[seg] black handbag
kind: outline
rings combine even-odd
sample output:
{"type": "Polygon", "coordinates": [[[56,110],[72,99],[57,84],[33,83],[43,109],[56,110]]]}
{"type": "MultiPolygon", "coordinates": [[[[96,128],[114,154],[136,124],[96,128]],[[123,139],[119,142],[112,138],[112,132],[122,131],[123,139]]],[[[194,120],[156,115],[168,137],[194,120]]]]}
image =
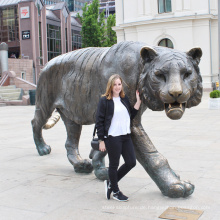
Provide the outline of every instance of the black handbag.
{"type": "Polygon", "coordinates": [[[96,126],[94,128],[93,137],[91,143],[92,148],[95,150],[99,151],[99,143],[98,138],[95,138],[96,126]]]}
{"type": "MultiPolygon", "coordinates": [[[[95,150],[99,151],[99,143],[98,138],[95,138],[96,129],[96,125],[95,125],[93,133],[93,137],[91,143],[92,148],[95,150]]],[[[108,102],[107,100],[106,107],[105,115],[106,117],[106,113],[108,108],[108,102]]]]}

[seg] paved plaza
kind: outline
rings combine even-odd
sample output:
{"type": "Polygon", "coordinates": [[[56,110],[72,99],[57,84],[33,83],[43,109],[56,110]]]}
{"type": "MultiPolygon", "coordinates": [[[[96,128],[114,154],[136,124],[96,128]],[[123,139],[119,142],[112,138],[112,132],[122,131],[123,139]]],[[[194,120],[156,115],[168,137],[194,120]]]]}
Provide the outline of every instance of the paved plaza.
{"type": "MultiPolygon", "coordinates": [[[[170,165],[183,179],[189,180],[195,184],[195,192],[188,198],[173,199],[163,196],[158,188],[139,163],[125,178],[120,181],[119,185],[123,193],[131,199],[126,203],[105,199],[103,181],[98,180],[93,173],[89,174],[75,174],[73,167],[68,161],[65,148],[66,132],[63,122],[60,120],[54,128],[43,132],[45,140],[52,148],[51,154],[46,156],[39,156],[35,147],[32,135],[31,120],[34,115],[34,106],[12,106],[0,107],[0,184],[0,220],[43,220],[108,219],[120,219],[132,220],[136,219],[153,220],[160,219],[157,217],[169,207],[175,207],[204,210],[203,214],[198,220],[220,220],[220,110],[208,110],[208,93],[205,93],[201,104],[197,107],[187,109],[181,120],[173,121],[166,117],[165,112],[153,112],[149,109],[143,114],[142,124],[155,146],[168,160],[170,165]]],[[[80,153],[83,158],[88,158],[90,150],[90,142],[92,137],[93,125],[83,127],[80,143],[80,153]]],[[[106,156],[106,163],[108,166],[108,160],[106,156]]]]}

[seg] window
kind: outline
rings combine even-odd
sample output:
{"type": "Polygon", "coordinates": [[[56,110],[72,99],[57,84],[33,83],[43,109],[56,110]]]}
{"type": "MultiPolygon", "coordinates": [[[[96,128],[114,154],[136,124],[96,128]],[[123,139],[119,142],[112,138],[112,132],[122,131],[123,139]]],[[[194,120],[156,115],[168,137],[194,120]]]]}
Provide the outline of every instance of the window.
{"type": "Polygon", "coordinates": [[[65,28],[65,32],[66,46],[66,54],[68,51],[68,43],[67,32],[67,28],[65,28]]]}
{"type": "Polygon", "coordinates": [[[158,0],[158,12],[160,13],[164,13],[171,12],[172,11],[171,4],[171,0],[158,0]]]}
{"type": "Polygon", "coordinates": [[[48,61],[57,56],[61,54],[61,28],[58,26],[47,24],[47,38],[48,56],[48,61]]]}
{"type": "Polygon", "coordinates": [[[77,33],[74,32],[74,30],[72,30],[72,50],[74,50],[82,48],[82,43],[81,36],[79,32],[77,33]]]}
{"type": "Polygon", "coordinates": [[[40,55],[40,59],[39,57],[40,61],[40,65],[43,65],[42,58],[42,44],[41,31],[41,22],[39,22],[39,45],[40,55]]]}
{"type": "Polygon", "coordinates": [[[21,72],[21,78],[25,80],[26,80],[26,72],[21,72]]]}
{"type": "Polygon", "coordinates": [[[18,41],[19,39],[18,21],[18,17],[17,8],[16,6],[10,6],[12,7],[0,8],[0,42],[5,42],[18,41]]]}
{"type": "Polygon", "coordinates": [[[38,10],[38,15],[39,17],[41,13],[41,9],[43,8],[43,6],[40,0],[36,0],[35,3],[36,6],[38,10]]]}
{"type": "Polygon", "coordinates": [[[161,46],[171,48],[173,49],[174,48],[173,44],[171,40],[167,38],[162,39],[159,43],[158,46],[161,46]]]}

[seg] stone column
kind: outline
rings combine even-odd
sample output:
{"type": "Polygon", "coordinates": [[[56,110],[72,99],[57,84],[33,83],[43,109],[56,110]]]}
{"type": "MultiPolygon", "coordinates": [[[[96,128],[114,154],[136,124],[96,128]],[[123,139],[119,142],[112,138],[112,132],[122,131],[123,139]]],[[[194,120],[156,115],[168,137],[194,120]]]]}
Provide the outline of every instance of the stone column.
{"type": "Polygon", "coordinates": [[[0,45],[0,68],[1,66],[0,72],[2,73],[6,71],[8,71],[8,45],[4,42],[3,41],[0,45]]]}

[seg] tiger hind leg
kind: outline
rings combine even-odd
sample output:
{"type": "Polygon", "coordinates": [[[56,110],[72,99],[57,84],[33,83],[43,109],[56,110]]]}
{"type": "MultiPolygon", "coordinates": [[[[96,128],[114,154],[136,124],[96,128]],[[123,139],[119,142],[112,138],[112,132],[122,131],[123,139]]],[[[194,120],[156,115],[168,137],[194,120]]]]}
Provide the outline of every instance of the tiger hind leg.
{"type": "Polygon", "coordinates": [[[51,147],[45,143],[45,142],[42,135],[42,131],[43,127],[49,118],[50,118],[52,111],[45,114],[41,109],[36,107],[35,111],[35,115],[33,120],[31,121],[32,125],[34,141],[38,152],[40,156],[46,155],[51,153],[51,147]]]}
{"type": "Polygon", "coordinates": [[[58,109],[59,114],[60,112],[61,117],[64,122],[66,128],[67,134],[67,138],[65,146],[67,151],[67,157],[70,163],[73,165],[75,172],[80,173],[90,173],[93,171],[93,167],[91,161],[88,159],[82,159],[80,155],[78,147],[79,143],[80,135],[81,135],[82,125],[77,124],[73,121],[69,119],[58,109]]]}

